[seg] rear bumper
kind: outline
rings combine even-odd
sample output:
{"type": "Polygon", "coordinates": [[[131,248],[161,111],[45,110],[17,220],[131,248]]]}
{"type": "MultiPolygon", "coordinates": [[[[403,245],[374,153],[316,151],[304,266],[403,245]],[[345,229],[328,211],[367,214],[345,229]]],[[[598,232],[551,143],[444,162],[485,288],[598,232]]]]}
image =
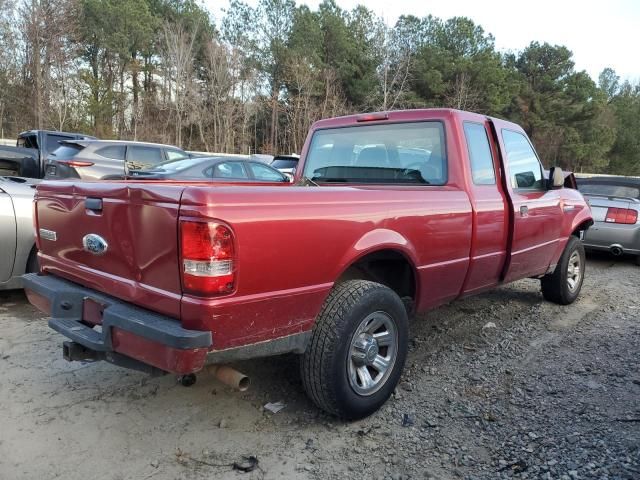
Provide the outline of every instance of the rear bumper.
{"type": "Polygon", "coordinates": [[[630,225],[617,224],[598,221],[590,228],[585,233],[583,240],[585,248],[597,250],[610,250],[611,247],[616,245],[622,248],[625,253],[640,255],[640,224],[630,225]]]}
{"type": "Polygon", "coordinates": [[[71,340],[73,344],[65,343],[65,356],[70,359],[73,352],[83,351],[84,359],[101,359],[130,368],[148,371],[158,370],[179,374],[194,373],[204,366],[208,351],[212,344],[211,332],[184,329],[177,320],[132,305],[52,275],[27,274],[23,276],[24,288],[31,303],[45,313],[50,314],[49,326],[71,340]]]}

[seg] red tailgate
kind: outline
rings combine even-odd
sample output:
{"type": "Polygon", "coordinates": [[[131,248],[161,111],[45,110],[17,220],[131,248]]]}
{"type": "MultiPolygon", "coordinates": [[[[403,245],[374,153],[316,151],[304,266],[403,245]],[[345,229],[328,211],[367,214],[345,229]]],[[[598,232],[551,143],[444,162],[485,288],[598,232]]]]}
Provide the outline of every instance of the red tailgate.
{"type": "Polygon", "coordinates": [[[95,182],[63,182],[44,182],[37,188],[37,225],[41,254],[40,259],[43,270],[160,313],[179,318],[181,290],[178,256],[177,220],[180,199],[184,186],[174,184],[95,182]]]}

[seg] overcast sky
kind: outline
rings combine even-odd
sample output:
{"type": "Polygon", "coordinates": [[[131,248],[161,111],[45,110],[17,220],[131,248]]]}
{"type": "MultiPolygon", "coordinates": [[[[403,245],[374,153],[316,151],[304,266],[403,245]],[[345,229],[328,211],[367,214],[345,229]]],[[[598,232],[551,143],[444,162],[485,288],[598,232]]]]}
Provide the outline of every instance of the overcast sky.
{"type": "MultiPolygon", "coordinates": [[[[456,16],[466,16],[494,35],[497,48],[501,50],[519,51],[534,40],[567,46],[573,52],[577,70],[586,70],[595,80],[604,67],[612,67],[623,79],[640,80],[640,0],[545,0],[525,1],[487,0],[335,0],[343,9],[350,9],[359,3],[364,4],[379,15],[383,16],[388,24],[393,24],[401,14],[411,14],[421,17],[431,14],[444,19],[456,16]]],[[[218,22],[221,16],[221,10],[228,5],[228,0],[204,0],[218,22]]],[[[297,4],[304,3],[315,9],[320,0],[297,0],[297,4]]],[[[244,0],[255,7],[257,0],[244,0]]]]}

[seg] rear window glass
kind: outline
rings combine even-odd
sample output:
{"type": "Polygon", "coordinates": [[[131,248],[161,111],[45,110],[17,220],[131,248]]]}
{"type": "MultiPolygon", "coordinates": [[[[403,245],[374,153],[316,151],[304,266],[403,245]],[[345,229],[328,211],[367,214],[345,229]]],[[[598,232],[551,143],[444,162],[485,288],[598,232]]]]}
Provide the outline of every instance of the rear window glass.
{"type": "Polygon", "coordinates": [[[272,163],[270,164],[273,168],[280,169],[295,169],[298,163],[298,160],[290,159],[274,159],[272,163]]]}
{"type": "Polygon", "coordinates": [[[285,176],[277,170],[265,164],[258,163],[254,162],[249,162],[248,164],[250,167],[254,177],[256,180],[265,181],[285,181],[285,176]]]}
{"type": "Polygon", "coordinates": [[[636,198],[636,199],[640,198],[640,186],[638,187],[619,185],[607,184],[590,183],[586,184],[578,184],[578,190],[584,194],[597,195],[611,197],[636,198]]]}
{"type": "Polygon", "coordinates": [[[112,146],[103,147],[96,150],[96,153],[101,156],[107,158],[119,160],[124,160],[125,156],[125,146],[121,145],[110,145],[112,146]]]}
{"type": "Polygon", "coordinates": [[[205,159],[201,158],[186,158],[179,160],[169,160],[158,164],[154,166],[150,166],[144,169],[149,170],[160,170],[170,172],[176,172],[184,170],[201,164],[205,165],[207,163],[205,159]]]}
{"type": "Polygon", "coordinates": [[[68,159],[72,158],[80,151],[85,147],[75,144],[62,144],[50,154],[56,158],[54,159],[68,159]]]}
{"type": "Polygon", "coordinates": [[[447,178],[447,167],[444,128],[440,121],[371,125],[319,130],[314,133],[305,164],[305,176],[320,182],[444,185],[447,178]]]}
{"type": "Polygon", "coordinates": [[[166,151],[167,159],[170,160],[175,160],[180,159],[189,158],[186,152],[180,150],[172,149],[166,151]]]}
{"type": "Polygon", "coordinates": [[[65,136],[53,135],[47,135],[46,138],[46,149],[48,152],[52,152],[56,150],[60,145],[59,141],[70,140],[70,137],[65,136]]]}

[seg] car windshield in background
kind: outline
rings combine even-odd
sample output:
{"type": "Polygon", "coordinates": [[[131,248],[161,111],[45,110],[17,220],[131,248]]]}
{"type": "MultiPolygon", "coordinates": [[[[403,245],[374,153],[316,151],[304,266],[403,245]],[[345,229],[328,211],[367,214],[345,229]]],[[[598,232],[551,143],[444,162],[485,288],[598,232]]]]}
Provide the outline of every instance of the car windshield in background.
{"type": "Polygon", "coordinates": [[[444,128],[441,122],[437,121],[372,125],[362,125],[351,127],[319,130],[314,133],[305,164],[304,176],[318,182],[366,183],[385,184],[414,184],[443,185],[447,178],[447,169],[444,128]]]}
{"type": "Polygon", "coordinates": [[[588,183],[583,183],[578,185],[580,192],[584,194],[612,197],[631,198],[640,199],[640,186],[638,187],[610,184],[588,183]]]}
{"type": "Polygon", "coordinates": [[[297,167],[298,161],[297,159],[281,159],[277,158],[273,160],[274,161],[270,164],[273,168],[280,169],[293,169],[297,167]]]}

